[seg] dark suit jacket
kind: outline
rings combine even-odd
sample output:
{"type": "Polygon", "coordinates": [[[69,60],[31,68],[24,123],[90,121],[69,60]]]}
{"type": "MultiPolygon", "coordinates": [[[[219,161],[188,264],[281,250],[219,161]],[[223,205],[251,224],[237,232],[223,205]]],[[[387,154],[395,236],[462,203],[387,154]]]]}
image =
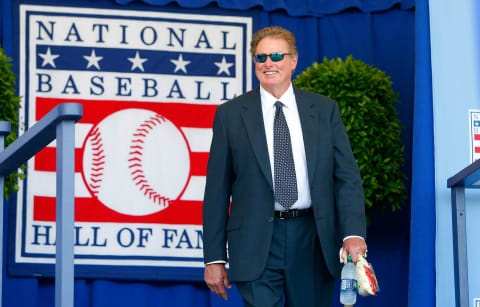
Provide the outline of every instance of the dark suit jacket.
{"type": "MultiPolygon", "coordinates": [[[[265,267],[273,232],[274,210],[274,192],[261,105],[259,88],[258,88],[219,106],[216,111],[213,127],[213,137],[207,171],[207,178],[203,210],[204,231],[203,235],[205,263],[217,260],[227,260],[226,244],[228,240],[228,260],[230,268],[230,280],[235,281],[248,281],[257,279],[265,267]]],[[[339,111],[337,103],[323,96],[294,88],[303,133],[312,203],[317,230],[321,246],[329,271],[333,277],[339,277],[340,269],[338,253],[344,237],[350,235],[366,236],[363,189],[360,176],[339,111]]]]}

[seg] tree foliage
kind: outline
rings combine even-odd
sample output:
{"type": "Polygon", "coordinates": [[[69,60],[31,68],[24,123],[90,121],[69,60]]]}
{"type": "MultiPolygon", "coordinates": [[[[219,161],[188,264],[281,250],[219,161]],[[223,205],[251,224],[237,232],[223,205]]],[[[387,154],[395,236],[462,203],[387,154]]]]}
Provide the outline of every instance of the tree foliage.
{"type": "Polygon", "coordinates": [[[398,94],[393,91],[390,77],[384,72],[350,56],[344,61],[340,58],[329,60],[324,58],[323,63],[314,63],[297,77],[294,83],[297,87],[324,95],[338,102],[341,113],[362,178],[364,189],[367,215],[372,210],[378,210],[384,212],[386,206],[391,206],[392,212],[401,208],[406,199],[405,176],[401,170],[404,163],[403,153],[405,148],[401,145],[401,133],[402,127],[398,118],[396,105],[398,94]]]}
{"type": "MultiPolygon", "coordinates": [[[[0,121],[8,121],[11,123],[12,131],[5,139],[5,147],[11,144],[17,137],[17,132],[19,124],[18,114],[20,105],[20,97],[17,96],[15,92],[15,75],[11,68],[12,68],[11,59],[5,55],[3,50],[0,46],[0,121]]],[[[7,199],[11,193],[18,190],[18,178],[23,179],[25,175],[21,172],[15,172],[5,178],[4,187],[4,194],[7,199]]]]}

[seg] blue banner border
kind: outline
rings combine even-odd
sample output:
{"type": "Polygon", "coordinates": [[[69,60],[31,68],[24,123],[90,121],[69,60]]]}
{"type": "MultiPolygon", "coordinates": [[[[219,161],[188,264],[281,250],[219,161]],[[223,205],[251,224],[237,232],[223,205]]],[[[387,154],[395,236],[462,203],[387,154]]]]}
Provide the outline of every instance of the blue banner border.
{"type": "MultiPolygon", "coordinates": [[[[203,268],[150,266],[100,265],[85,265],[75,264],[75,278],[95,279],[102,278],[115,279],[142,280],[203,281],[203,268]]],[[[190,9],[180,8],[175,5],[169,5],[162,7],[145,5],[136,3],[126,6],[120,6],[108,1],[95,1],[95,9],[133,10],[202,15],[223,15],[239,17],[250,17],[252,21],[252,31],[258,28],[261,10],[255,9],[247,12],[243,11],[233,11],[221,9],[214,6],[202,9],[190,9]]],[[[20,276],[51,277],[55,276],[55,264],[17,263],[15,259],[17,198],[14,194],[10,199],[8,235],[8,262],[7,267],[9,275],[20,276]]],[[[28,1],[14,0],[12,6],[12,31],[14,71],[17,75],[17,91],[19,85],[18,78],[19,74],[20,42],[19,28],[20,24],[20,5],[25,4],[43,6],[56,6],[82,8],[93,8],[85,5],[85,1],[73,1],[66,3],[62,1],[28,1]]],[[[78,259],[82,258],[99,259],[146,259],[182,261],[181,258],[166,257],[116,256],[81,255],[74,258],[78,259]]],[[[24,183],[22,212],[23,210],[22,241],[22,256],[49,258],[54,258],[54,255],[37,254],[25,252],[25,238],[26,183],[26,179],[24,183]]],[[[192,21],[193,23],[212,24],[223,23],[227,25],[242,25],[236,22],[192,21]]],[[[200,261],[200,258],[188,258],[183,261],[200,261]]],[[[244,91],[248,88],[245,77],[243,84],[244,91]]],[[[28,108],[28,98],[26,98],[25,107],[28,108]]],[[[28,113],[24,121],[28,124],[28,113]]],[[[247,63],[246,59],[248,52],[242,60],[247,63]]],[[[246,76],[246,66],[244,66],[244,76],[246,76]]],[[[243,24],[244,29],[246,34],[245,24],[243,24]]],[[[252,72],[251,80],[254,80],[252,72]]],[[[63,13],[55,15],[66,15],[63,13]]],[[[28,89],[28,79],[26,85],[28,89]]],[[[77,16],[79,14],[70,14],[77,16]]],[[[126,16],[117,16],[124,18],[126,16]]]]}

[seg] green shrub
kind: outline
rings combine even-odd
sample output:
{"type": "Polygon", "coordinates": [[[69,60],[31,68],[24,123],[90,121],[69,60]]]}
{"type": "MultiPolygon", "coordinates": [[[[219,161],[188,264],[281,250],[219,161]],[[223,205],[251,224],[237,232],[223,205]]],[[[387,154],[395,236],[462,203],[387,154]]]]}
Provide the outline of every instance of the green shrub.
{"type": "MultiPolygon", "coordinates": [[[[5,141],[5,148],[17,138],[16,130],[17,131],[19,123],[18,112],[20,105],[20,97],[16,96],[15,91],[15,75],[11,70],[12,64],[10,63],[11,59],[5,55],[2,48],[0,46],[0,121],[8,121],[11,123],[12,131],[7,137],[5,141]]],[[[18,186],[17,181],[24,178],[24,174],[20,172],[15,172],[5,178],[4,187],[4,194],[7,199],[11,193],[18,190],[18,186]]]]}
{"type": "Polygon", "coordinates": [[[390,78],[382,71],[350,56],[344,61],[338,58],[331,60],[324,59],[322,63],[315,63],[299,75],[294,82],[297,87],[325,95],[338,102],[340,110],[362,178],[364,188],[367,214],[373,210],[384,212],[386,206],[390,205],[393,212],[401,208],[406,198],[405,176],[401,169],[404,163],[403,153],[404,149],[401,145],[401,126],[395,105],[398,95],[392,90],[390,78]]]}

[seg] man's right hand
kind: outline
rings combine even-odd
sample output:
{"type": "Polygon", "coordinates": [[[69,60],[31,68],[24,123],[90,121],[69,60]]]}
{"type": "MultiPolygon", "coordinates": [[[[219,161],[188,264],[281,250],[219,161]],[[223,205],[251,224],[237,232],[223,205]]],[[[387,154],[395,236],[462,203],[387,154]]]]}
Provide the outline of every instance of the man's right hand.
{"type": "Polygon", "coordinates": [[[206,265],[204,275],[204,279],[208,287],[217,295],[221,297],[227,301],[228,297],[225,287],[231,289],[232,287],[229,281],[227,272],[224,263],[212,263],[206,265]]]}

